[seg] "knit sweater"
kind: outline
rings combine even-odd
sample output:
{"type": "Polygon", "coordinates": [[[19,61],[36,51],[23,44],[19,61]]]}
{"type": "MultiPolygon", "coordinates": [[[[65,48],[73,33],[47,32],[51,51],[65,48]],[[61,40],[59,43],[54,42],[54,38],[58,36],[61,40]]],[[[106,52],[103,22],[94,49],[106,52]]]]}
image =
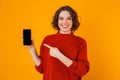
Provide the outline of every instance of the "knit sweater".
{"type": "Polygon", "coordinates": [[[60,34],[59,32],[57,33],[52,35],[48,35],[48,36],[44,38],[43,42],[40,48],[40,54],[41,64],[38,66],[36,66],[36,70],[41,73],[43,73],[43,80],[81,80],[82,76],[86,74],[88,72],[89,68],[89,63],[87,57],[87,48],[86,41],[82,38],[74,35],[73,33],[69,34],[60,34]],[[53,47],[57,47],[63,55],[64,55],[73,61],[73,63],[68,67],[65,65],[59,60],[58,59],[53,57],[49,55],[49,48],[48,48],[43,45],[44,43],[49,45],[53,47]]]}

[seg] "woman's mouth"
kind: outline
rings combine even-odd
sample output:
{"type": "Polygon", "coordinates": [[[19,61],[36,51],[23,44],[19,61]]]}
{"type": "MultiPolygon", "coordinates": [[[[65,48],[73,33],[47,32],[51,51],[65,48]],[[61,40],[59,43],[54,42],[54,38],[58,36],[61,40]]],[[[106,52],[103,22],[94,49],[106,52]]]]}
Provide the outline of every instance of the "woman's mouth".
{"type": "Polygon", "coordinates": [[[70,27],[67,25],[62,25],[63,29],[64,28],[70,27]]]}

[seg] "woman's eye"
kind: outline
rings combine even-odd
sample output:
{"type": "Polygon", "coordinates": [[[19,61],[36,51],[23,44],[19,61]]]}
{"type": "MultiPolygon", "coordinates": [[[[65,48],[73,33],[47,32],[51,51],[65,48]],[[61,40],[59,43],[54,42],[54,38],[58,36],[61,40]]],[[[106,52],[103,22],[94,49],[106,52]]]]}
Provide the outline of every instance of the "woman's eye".
{"type": "Polygon", "coordinates": [[[73,19],[70,17],[66,19],[71,20],[73,19]]]}
{"type": "Polygon", "coordinates": [[[63,20],[62,16],[61,18],[60,16],[59,20],[63,20]]]}
{"type": "Polygon", "coordinates": [[[70,17],[66,18],[66,19],[62,17],[59,17],[59,20],[72,20],[72,18],[70,17]]]}

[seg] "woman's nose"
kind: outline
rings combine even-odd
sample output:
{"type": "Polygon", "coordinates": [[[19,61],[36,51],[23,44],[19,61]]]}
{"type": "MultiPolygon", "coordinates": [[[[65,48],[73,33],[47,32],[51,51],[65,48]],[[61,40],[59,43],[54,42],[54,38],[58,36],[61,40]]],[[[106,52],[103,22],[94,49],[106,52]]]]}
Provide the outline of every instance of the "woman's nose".
{"type": "Polygon", "coordinates": [[[67,23],[67,20],[63,20],[64,23],[67,23]]]}

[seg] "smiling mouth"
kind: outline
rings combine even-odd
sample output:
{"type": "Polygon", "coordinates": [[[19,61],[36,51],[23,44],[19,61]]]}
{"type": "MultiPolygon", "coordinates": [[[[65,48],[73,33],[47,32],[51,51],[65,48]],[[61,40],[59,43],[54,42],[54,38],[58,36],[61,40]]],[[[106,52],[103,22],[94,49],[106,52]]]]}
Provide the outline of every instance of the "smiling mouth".
{"type": "Polygon", "coordinates": [[[64,28],[70,27],[67,25],[60,25],[64,28]]]}

